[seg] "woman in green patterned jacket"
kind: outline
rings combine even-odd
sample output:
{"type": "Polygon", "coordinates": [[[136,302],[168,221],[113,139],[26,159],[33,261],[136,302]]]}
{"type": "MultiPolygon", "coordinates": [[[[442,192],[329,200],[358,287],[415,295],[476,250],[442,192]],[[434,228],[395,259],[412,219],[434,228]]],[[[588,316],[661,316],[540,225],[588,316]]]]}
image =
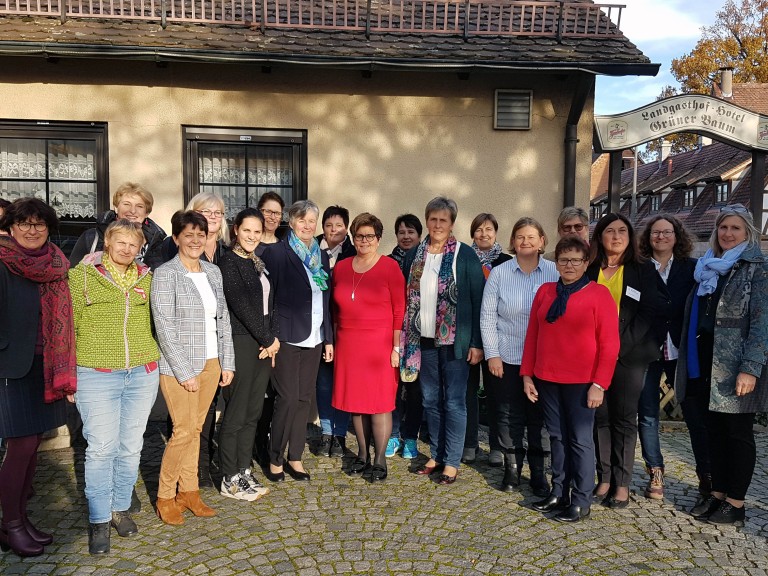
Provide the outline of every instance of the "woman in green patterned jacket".
{"type": "Polygon", "coordinates": [[[151,273],[148,267],[134,261],[145,240],[140,225],[121,218],[109,225],[105,233],[104,251],[88,255],[69,273],[69,282],[72,295],[76,341],[78,389],[74,399],[83,421],[83,434],[87,442],[85,466],[85,491],[89,507],[89,553],[94,554],[108,553],[110,548],[110,523],[122,537],[136,535],[138,530],[128,511],[137,475],[146,424],[157,394],[159,379],[158,361],[160,353],[151,331],[150,300],[151,273]]]}

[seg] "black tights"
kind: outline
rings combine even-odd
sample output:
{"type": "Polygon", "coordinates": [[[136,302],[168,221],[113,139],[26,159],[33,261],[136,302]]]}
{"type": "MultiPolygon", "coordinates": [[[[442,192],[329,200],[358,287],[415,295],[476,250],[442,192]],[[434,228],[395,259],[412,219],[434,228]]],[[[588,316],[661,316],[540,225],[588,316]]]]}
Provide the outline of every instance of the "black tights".
{"type": "Polygon", "coordinates": [[[388,412],[377,414],[353,414],[352,419],[353,425],[359,448],[358,453],[358,458],[367,462],[370,458],[370,447],[372,438],[375,453],[374,464],[384,466],[386,461],[385,457],[386,447],[391,435],[392,427],[392,412],[388,412]]]}
{"type": "Polygon", "coordinates": [[[41,441],[41,435],[6,438],[6,454],[0,470],[0,506],[2,510],[2,524],[6,525],[10,522],[20,520],[26,516],[27,501],[30,495],[37,462],[37,451],[41,441]]]}

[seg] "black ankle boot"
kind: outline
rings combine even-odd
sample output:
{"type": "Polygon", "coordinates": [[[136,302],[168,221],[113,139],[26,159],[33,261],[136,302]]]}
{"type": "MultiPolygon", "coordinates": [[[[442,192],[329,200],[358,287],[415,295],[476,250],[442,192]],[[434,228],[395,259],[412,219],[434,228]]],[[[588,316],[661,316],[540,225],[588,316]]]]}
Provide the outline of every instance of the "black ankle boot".
{"type": "Polygon", "coordinates": [[[545,497],[549,494],[550,489],[545,470],[545,458],[544,454],[538,454],[528,451],[528,459],[530,471],[530,486],[534,494],[538,497],[545,497]]]}
{"type": "Polygon", "coordinates": [[[520,482],[520,469],[514,454],[508,452],[504,454],[504,474],[501,485],[501,490],[507,492],[513,491],[515,487],[519,486],[520,482]]]}
{"type": "Polygon", "coordinates": [[[44,548],[42,544],[34,540],[26,530],[23,520],[19,519],[0,525],[0,549],[3,551],[10,549],[17,555],[21,557],[27,557],[38,556],[44,552],[44,548]]]}
{"type": "Polygon", "coordinates": [[[110,552],[110,522],[103,523],[90,523],[89,526],[88,536],[89,546],[89,554],[94,555],[105,554],[110,552]]]}

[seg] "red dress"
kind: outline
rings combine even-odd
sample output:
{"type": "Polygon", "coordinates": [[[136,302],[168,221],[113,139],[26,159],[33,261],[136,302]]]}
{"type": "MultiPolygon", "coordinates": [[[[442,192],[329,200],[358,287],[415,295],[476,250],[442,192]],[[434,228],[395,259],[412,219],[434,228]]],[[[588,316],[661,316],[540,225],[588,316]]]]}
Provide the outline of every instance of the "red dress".
{"type": "Polygon", "coordinates": [[[381,256],[376,264],[362,275],[353,271],[352,265],[353,257],[337,263],[332,273],[334,319],[336,328],[332,404],[334,408],[348,412],[360,414],[372,414],[385,413],[394,410],[398,384],[397,369],[391,367],[391,354],[393,347],[393,330],[401,329],[404,315],[405,303],[405,283],[403,275],[396,261],[386,256],[381,256]],[[354,301],[352,298],[354,283],[354,301]]]}

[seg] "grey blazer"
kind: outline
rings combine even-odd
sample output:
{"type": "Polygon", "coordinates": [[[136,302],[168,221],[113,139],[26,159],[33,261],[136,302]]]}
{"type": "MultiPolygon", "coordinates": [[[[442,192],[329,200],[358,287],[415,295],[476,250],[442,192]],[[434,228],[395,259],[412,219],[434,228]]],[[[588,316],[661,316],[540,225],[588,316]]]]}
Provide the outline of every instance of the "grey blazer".
{"type": "MultiPolygon", "coordinates": [[[[188,273],[177,256],[154,270],[150,298],[157,338],[161,353],[160,374],[175,377],[180,383],[201,374],[206,362],[205,322],[202,300],[193,281],[186,277],[188,273]]],[[[201,260],[202,270],[206,275],[217,300],[217,316],[218,355],[222,370],[235,371],[235,365],[229,314],[223,290],[222,276],[217,266],[201,260]]]]}

